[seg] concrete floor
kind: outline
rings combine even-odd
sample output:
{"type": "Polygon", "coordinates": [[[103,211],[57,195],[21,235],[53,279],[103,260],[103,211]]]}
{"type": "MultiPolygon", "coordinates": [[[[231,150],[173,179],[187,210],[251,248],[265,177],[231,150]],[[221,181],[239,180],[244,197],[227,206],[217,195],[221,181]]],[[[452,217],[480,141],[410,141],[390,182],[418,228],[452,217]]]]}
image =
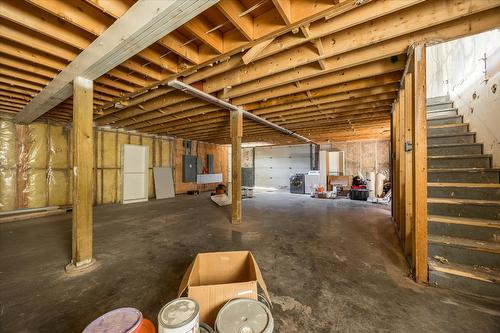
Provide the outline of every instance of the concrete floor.
{"type": "Polygon", "coordinates": [[[476,297],[461,295],[451,291],[417,285],[412,282],[387,210],[368,203],[345,200],[323,200],[277,192],[256,194],[256,198],[244,200],[244,225],[233,226],[228,223],[229,207],[219,208],[212,204],[206,194],[199,196],[180,196],[173,199],[126,205],[101,206],[95,209],[94,252],[98,263],[94,270],[79,276],[68,276],[63,272],[70,255],[71,220],[69,215],[43,218],[34,220],[0,225],[0,332],[79,332],[96,317],[116,307],[134,306],[154,321],[161,306],[175,297],[182,275],[197,252],[249,249],[253,252],[266,280],[274,304],[273,311],[277,332],[500,332],[500,305],[476,297]]]}

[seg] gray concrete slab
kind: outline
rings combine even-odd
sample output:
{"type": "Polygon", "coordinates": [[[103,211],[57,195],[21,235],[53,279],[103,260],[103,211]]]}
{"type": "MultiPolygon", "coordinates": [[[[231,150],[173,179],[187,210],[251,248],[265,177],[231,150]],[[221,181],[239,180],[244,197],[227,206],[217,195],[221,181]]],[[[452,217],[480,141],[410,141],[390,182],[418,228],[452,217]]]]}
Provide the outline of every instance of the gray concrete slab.
{"type": "Polygon", "coordinates": [[[162,305],[175,297],[182,275],[197,252],[236,250],[252,250],[261,268],[272,297],[277,332],[500,332],[500,305],[487,300],[446,290],[417,285],[412,281],[390,218],[390,210],[365,202],[355,202],[344,199],[334,200],[313,199],[306,196],[275,192],[255,194],[255,198],[243,200],[244,224],[236,226],[229,225],[230,207],[216,207],[206,194],[199,196],[185,196],[137,204],[95,207],[94,251],[98,263],[93,270],[85,274],[70,277],[63,272],[70,257],[71,221],[70,215],[56,216],[0,225],[0,332],[79,332],[96,317],[117,307],[134,306],[154,321],[162,305]]]}

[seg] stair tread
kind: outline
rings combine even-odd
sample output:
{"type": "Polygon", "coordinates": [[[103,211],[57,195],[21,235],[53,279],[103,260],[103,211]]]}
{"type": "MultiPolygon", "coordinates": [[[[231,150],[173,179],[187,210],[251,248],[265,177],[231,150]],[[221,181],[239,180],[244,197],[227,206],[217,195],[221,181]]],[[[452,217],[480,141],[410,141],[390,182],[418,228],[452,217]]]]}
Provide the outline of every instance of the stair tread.
{"type": "Polygon", "coordinates": [[[442,148],[453,147],[470,146],[472,145],[477,146],[481,146],[484,144],[480,143],[449,143],[445,144],[438,144],[428,145],[428,148],[442,148]]]}
{"type": "Polygon", "coordinates": [[[451,172],[455,171],[466,172],[475,172],[494,171],[500,171],[500,168],[441,168],[437,169],[428,169],[428,172],[451,172]]]}
{"type": "Polygon", "coordinates": [[[436,271],[468,278],[479,280],[486,282],[500,284],[500,272],[496,270],[490,269],[486,267],[480,266],[471,266],[456,264],[454,263],[452,264],[434,259],[429,259],[429,266],[430,270],[436,271]]]}
{"type": "Polygon", "coordinates": [[[448,137],[459,136],[470,135],[474,135],[477,133],[475,132],[470,132],[470,131],[465,133],[451,134],[442,134],[428,135],[427,138],[435,138],[448,137]]]}
{"type": "MultiPolygon", "coordinates": [[[[426,113],[432,113],[446,111],[457,111],[458,109],[454,107],[450,108],[437,109],[431,110],[426,110],[426,113]]],[[[443,103],[446,104],[448,103],[443,103]]]]}
{"type": "Polygon", "coordinates": [[[430,182],[429,181],[428,186],[435,187],[458,187],[479,188],[499,188],[500,190],[500,183],[466,183],[436,182],[430,182]]]}
{"type": "Polygon", "coordinates": [[[429,129],[435,129],[446,128],[457,127],[468,126],[468,123],[454,123],[456,124],[452,124],[436,125],[426,127],[429,129]]]}
{"type": "Polygon", "coordinates": [[[429,215],[428,218],[429,221],[440,223],[445,223],[465,225],[494,228],[495,229],[500,229],[500,221],[477,218],[471,218],[457,217],[437,215],[429,215]]]}
{"type": "Polygon", "coordinates": [[[437,155],[429,156],[426,158],[431,159],[445,159],[462,158],[466,158],[471,157],[469,158],[482,157],[490,157],[491,159],[492,155],[490,154],[462,154],[460,155],[437,155]]]}
{"type": "Polygon", "coordinates": [[[427,202],[430,203],[440,203],[464,205],[473,204],[479,205],[496,206],[500,206],[500,201],[488,200],[467,199],[445,198],[427,198],[427,202]]]}
{"type": "Polygon", "coordinates": [[[467,248],[473,250],[492,253],[496,254],[500,254],[500,243],[495,243],[486,241],[482,241],[470,239],[454,237],[447,236],[435,235],[430,234],[428,237],[429,243],[443,244],[455,247],[467,248]]]}
{"type": "Polygon", "coordinates": [[[449,116],[444,116],[436,117],[429,119],[426,120],[440,120],[452,118],[463,117],[460,115],[447,115],[449,116]]]}

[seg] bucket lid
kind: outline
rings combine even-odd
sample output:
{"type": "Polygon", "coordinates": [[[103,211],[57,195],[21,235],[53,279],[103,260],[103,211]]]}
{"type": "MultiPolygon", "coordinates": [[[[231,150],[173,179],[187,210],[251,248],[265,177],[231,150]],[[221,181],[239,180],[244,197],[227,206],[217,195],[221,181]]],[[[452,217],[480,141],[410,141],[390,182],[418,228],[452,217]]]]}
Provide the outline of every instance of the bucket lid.
{"type": "Polygon", "coordinates": [[[184,297],[182,298],[175,299],[165,305],[161,310],[158,316],[158,321],[160,326],[167,328],[176,328],[181,327],[194,320],[199,312],[199,307],[198,303],[194,300],[189,298],[184,297]]]}
{"type": "Polygon", "coordinates": [[[98,333],[102,332],[113,333],[129,333],[134,331],[140,324],[142,320],[142,313],[134,308],[126,307],[124,308],[119,308],[111,311],[97,318],[84,329],[83,333],[98,333]]]}
{"type": "Polygon", "coordinates": [[[235,299],[225,304],[218,314],[216,322],[216,330],[220,333],[230,333],[234,332],[249,333],[271,333],[274,325],[272,316],[266,305],[258,301],[251,299],[235,299]]]}
{"type": "Polygon", "coordinates": [[[202,333],[214,333],[214,331],[211,327],[204,323],[199,323],[199,332],[202,333]]]}

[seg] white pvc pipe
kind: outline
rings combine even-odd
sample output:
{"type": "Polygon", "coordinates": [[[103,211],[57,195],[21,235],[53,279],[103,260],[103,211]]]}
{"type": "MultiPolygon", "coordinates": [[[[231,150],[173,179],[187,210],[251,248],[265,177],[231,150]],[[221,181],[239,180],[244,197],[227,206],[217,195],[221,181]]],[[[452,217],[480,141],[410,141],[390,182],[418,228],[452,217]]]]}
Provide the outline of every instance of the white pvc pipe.
{"type": "Polygon", "coordinates": [[[168,85],[196,97],[209,103],[220,107],[227,110],[234,111],[241,111],[243,115],[247,118],[259,123],[267,126],[303,141],[310,143],[314,143],[313,141],[292,131],[271,122],[265,119],[253,114],[234,105],[219,99],[209,94],[195,88],[189,85],[177,80],[168,81],[168,85]]]}

